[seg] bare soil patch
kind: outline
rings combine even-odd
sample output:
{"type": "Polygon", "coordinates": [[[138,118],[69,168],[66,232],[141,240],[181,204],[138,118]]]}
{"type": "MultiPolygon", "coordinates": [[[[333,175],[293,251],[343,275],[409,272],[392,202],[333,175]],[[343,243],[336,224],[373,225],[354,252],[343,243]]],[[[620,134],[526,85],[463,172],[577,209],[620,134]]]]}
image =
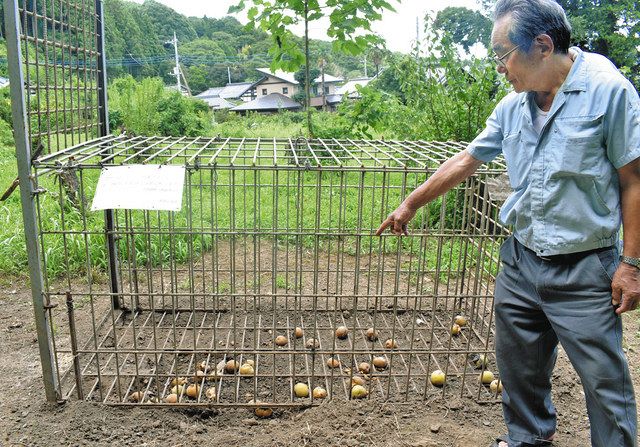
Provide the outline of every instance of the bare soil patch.
{"type": "MultiPolygon", "coordinates": [[[[417,404],[392,404],[374,400],[346,402],[342,400],[329,401],[317,407],[299,410],[278,410],[271,419],[257,419],[249,409],[227,409],[198,411],[146,408],[122,408],[72,400],[64,404],[50,404],[45,401],[34,325],[30,291],[24,278],[0,278],[0,363],[2,367],[0,386],[4,393],[0,410],[0,445],[15,446],[89,445],[93,446],[122,445],[153,446],[209,445],[244,446],[361,446],[482,447],[489,444],[493,436],[505,432],[499,404],[478,404],[470,399],[451,398],[447,400],[436,398],[417,404]]],[[[560,447],[583,447],[589,445],[589,429],[583,394],[579,379],[562,351],[554,375],[554,401],[558,409],[559,421],[556,445],[560,447]]],[[[640,390],[640,332],[638,311],[624,316],[625,328],[624,341],[636,388],[640,390]]]]}

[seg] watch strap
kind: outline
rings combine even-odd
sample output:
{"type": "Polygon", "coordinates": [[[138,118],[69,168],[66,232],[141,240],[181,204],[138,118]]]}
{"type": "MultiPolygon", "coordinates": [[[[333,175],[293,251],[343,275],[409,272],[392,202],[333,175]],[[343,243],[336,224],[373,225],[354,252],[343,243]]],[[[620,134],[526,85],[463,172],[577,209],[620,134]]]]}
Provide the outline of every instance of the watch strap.
{"type": "Polygon", "coordinates": [[[640,269],[640,258],[631,257],[622,255],[620,257],[620,261],[633,266],[639,269],[640,269]]]}

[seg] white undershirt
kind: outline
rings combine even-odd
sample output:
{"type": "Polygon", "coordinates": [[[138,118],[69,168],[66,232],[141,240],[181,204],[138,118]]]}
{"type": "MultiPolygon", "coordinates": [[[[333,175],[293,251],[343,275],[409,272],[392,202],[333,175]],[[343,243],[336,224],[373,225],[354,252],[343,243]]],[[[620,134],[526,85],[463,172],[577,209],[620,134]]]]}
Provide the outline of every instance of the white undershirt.
{"type": "Polygon", "coordinates": [[[533,126],[539,135],[548,117],[549,111],[544,111],[540,109],[534,99],[533,104],[533,126]]]}
{"type": "MultiPolygon", "coordinates": [[[[533,123],[533,127],[539,135],[548,117],[549,111],[544,111],[540,109],[534,99],[532,97],[533,109],[532,107],[533,123]]],[[[568,53],[572,61],[572,62],[576,60],[577,54],[574,50],[570,49],[568,53]]]]}

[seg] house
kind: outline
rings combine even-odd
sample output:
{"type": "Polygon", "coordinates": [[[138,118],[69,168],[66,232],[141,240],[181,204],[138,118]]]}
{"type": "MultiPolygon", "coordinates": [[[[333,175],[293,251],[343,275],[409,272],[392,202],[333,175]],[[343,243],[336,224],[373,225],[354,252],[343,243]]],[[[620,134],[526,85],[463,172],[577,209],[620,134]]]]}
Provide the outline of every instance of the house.
{"type": "MultiPolygon", "coordinates": [[[[335,95],[338,88],[338,84],[344,82],[344,79],[333,76],[329,74],[325,73],[324,78],[324,89],[325,95],[335,95]]],[[[322,85],[323,81],[322,76],[318,76],[314,81],[313,92],[312,92],[314,96],[322,96],[322,85]]]]}
{"type": "MultiPolygon", "coordinates": [[[[295,78],[293,73],[289,73],[279,70],[273,72],[266,68],[260,68],[256,70],[264,76],[254,84],[257,97],[264,96],[274,93],[279,93],[292,98],[298,91],[304,90],[304,85],[301,85],[295,78]]],[[[335,94],[339,84],[345,81],[342,79],[325,73],[324,78],[324,86],[325,94],[330,95],[335,94]]],[[[313,80],[312,95],[317,96],[322,96],[322,76],[319,76],[313,80]]]]}
{"type": "Polygon", "coordinates": [[[279,70],[275,72],[270,71],[268,68],[258,68],[257,71],[263,75],[261,79],[254,83],[254,87],[258,98],[267,96],[271,94],[276,93],[286,96],[290,98],[294,95],[302,88],[294,77],[294,73],[289,73],[279,70]]]}
{"type": "Polygon", "coordinates": [[[200,99],[207,103],[207,104],[211,110],[215,110],[230,109],[236,106],[237,104],[226,99],[218,96],[211,96],[209,97],[203,97],[198,99],[200,99]]]}
{"type": "Polygon", "coordinates": [[[374,78],[363,77],[359,78],[355,78],[348,81],[343,85],[336,90],[336,94],[340,95],[341,97],[345,95],[351,99],[355,99],[359,97],[359,93],[357,91],[357,87],[363,87],[369,84],[374,78]]]}
{"type": "Polygon", "coordinates": [[[337,94],[329,94],[324,96],[318,96],[310,98],[310,106],[320,110],[324,109],[328,111],[336,111],[337,107],[342,100],[342,95],[337,94]]]}
{"type": "Polygon", "coordinates": [[[9,86],[10,82],[8,78],[2,77],[0,77],[0,88],[3,88],[9,86]]]}
{"type": "Polygon", "coordinates": [[[197,95],[195,97],[206,102],[212,110],[227,109],[235,107],[239,101],[249,102],[255,98],[255,91],[251,82],[245,82],[241,83],[229,83],[223,87],[217,87],[211,88],[197,95]]]}
{"type": "Polygon", "coordinates": [[[253,111],[264,113],[275,113],[284,110],[298,111],[302,109],[301,105],[292,99],[280,93],[275,92],[264,96],[258,96],[258,98],[252,101],[244,103],[233,108],[230,110],[243,114],[253,111]]]}
{"type": "Polygon", "coordinates": [[[324,98],[322,96],[312,97],[310,100],[310,106],[319,109],[324,109],[328,111],[335,111],[345,96],[349,99],[355,99],[359,98],[359,94],[357,91],[357,86],[365,86],[375,78],[356,78],[349,80],[341,86],[337,86],[337,82],[343,82],[343,80],[336,81],[333,85],[332,90],[328,90],[326,76],[325,74],[325,90],[327,93],[324,98]]]}

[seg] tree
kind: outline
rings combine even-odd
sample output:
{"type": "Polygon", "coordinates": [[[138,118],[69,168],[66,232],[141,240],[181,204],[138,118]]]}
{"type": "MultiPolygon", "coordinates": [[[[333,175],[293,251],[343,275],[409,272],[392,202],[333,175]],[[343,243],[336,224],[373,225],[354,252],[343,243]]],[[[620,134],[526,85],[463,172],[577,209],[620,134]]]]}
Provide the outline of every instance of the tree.
{"type": "MultiPolygon", "coordinates": [[[[573,29],[572,34],[572,43],[585,50],[602,54],[614,62],[634,83],[636,88],[640,88],[640,55],[637,49],[640,45],[640,9],[636,0],[556,0],[565,10],[573,29]]],[[[489,12],[493,7],[495,0],[482,0],[482,7],[485,12],[489,12]]]]}
{"type": "Polygon", "coordinates": [[[196,39],[197,34],[187,17],[178,13],[172,9],[153,0],[146,0],[142,6],[146,14],[153,22],[160,37],[163,41],[170,40],[173,36],[174,31],[177,34],[178,40],[184,42],[196,39]]]}
{"type": "Polygon", "coordinates": [[[485,47],[489,48],[492,27],[492,23],[490,19],[484,16],[481,12],[462,7],[448,7],[439,11],[433,24],[434,29],[448,32],[455,43],[459,44],[468,52],[473,45],[478,42],[482,43],[485,47]]]}
{"type": "Polygon", "coordinates": [[[339,111],[352,126],[351,132],[370,138],[373,131],[392,139],[409,139],[470,141],[484,128],[486,119],[497,103],[507,92],[507,86],[503,77],[496,72],[494,64],[485,58],[463,58],[454,47],[451,36],[444,32],[430,34],[423,43],[427,46],[426,56],[406,55],[395,56],[389,59],[389,67],[384,70],[379,78],[363,88],[359,88],[360,97],[357,101],[341,103],[339,111]]]}
{"type": "Polygon", "coordinates": [[[241,0],[229,9],[230,13],[239,12],[245,9],[248,3],[253,4],[248,9],[249,26],[257,27],[270,34],[273,42],[269,52],[272,57],[271,70],[281,69],[292,72],[304,64],[306,72],[305,93],[307,100],[307,124],[308,132],[312,136],[311,112],[308,103],[310,95],[309,70],[310,61],[308,28],[310,23],[328,16],[329,20],[327,34],[333,41],[334,50],[355,55],[362,52],[370,46],[383,43],[381,39],[372,32],[371,25],[374,21],[381,19],[384,10],[394,10],[390,2],[385,0],[241,0]],[[304,50],[298,46],[291,28],[298,24],[305,24],[304,50]]]}
{"type": "Polygon", "coordinates": [[[625,71],[635,83],[636,87],[640,87],[640,57],[637,49],[640,45],[640,9],[636,0],[558,0],[566,11],[574,30],[572,37],[574,43],[584,49],[604,55],[625,71]]]}
{"type": "Polygon", "coordinates": [[[375,69],[375,74],[376,78],[379,75],[380,71],[380,67],[385,57],[385,53],[383,49],[379,48],[373,48],[370,52],[371,59],[374,65],[375,69]]]}
{"type": "MultiPolygon", "coordinates": [[[[307,81],[305,68],[303,67],[297,71],[294,75],[294,79],[301,85],[306,85],[307,81]]],[[[321,73],[319,69],[315,68],[311,68],[309,71],[309,82],[310,88],[313,88],[315,84],[314,80],[319,77],[321,73]]],[[[292,97],[295,101],[307,103],[307,99],[305,91],[299,91],[292,97]]]]}

